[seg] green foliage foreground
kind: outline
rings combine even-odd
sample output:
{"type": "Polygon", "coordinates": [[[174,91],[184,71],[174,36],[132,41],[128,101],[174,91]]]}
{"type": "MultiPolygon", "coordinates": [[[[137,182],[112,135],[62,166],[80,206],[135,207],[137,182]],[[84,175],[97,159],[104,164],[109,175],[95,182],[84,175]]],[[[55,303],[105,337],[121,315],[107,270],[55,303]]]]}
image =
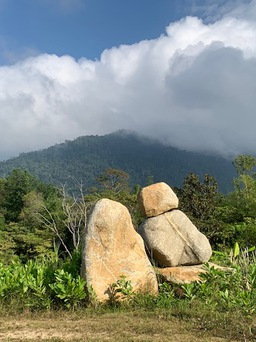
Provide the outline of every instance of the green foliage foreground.
{"type": "Polygon", "coordinates": [[[86,297],[85,288],[85,282],[78,273],[79,259],[76,255],[72,260],[61,261],[60,259],[43,257],[33,260],[29,260],[25,265],[18,261],[12,261],[10,265],[6,266],[0,263],[0,302],[2,306],[10,306],[17,310],[28,308],[32,310],[39,309],[74,308],[79,305],[83,305],[86,297]]]}
{"type": "MultiPolygon", "coordinates": [[[[72,259],[61,260],[57,258],[49,258],[45,257],[31,260],[24,264],[19,261],[13,261],[9,266],[0,265],[0,307],[4,313],[7,309],[15,313],[25,310],[37,311],[44,310],[75,309],[92,307],[96,310],[146,310],[172,316],[179,316],[185,319],[198,320],[208,327],[221,321],[232,336],[236,338],[243,336],[250,340],[256,337],[255,323],[256,297],[256,268],[254,251],[239,252],[236,248],[229,262],[231,266],[228,271],[217,270],[206,264],[207,273],[202,276],[202,281],[183,285],[175,285],[164,282],[159,284],[159,296],[154,296],[143,294],[134,294],[129,280],[122,276],[116,283],[111,285],[114,290],[114,297],[106,304],[90,303],[86,300],[85,281],[79,276],[80,264],[79,254],[74,255],[72,259]],[[120,303],[115,299],[115,294],[120,295],[120,293],[127,299],[120,303]]],[[[224,254],[217,253],[217,257],[228,260],[228,257],[224,254]]]]}

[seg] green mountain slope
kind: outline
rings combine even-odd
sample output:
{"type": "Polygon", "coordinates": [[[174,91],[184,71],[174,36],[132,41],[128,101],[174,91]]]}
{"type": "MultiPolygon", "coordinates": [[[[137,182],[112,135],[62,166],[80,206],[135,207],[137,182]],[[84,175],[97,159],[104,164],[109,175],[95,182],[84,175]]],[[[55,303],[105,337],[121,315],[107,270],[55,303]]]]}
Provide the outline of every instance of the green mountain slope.
{"type": "Polygon", "coordinates": [[[102,136],[85,136],[35,152],[24,153],[19,156],[0,163],[0,177],[6,176],[15,168],[22,168],[39,177],[42,181],[55,184],[64,184],[72,177],[76,178],[78,181],[82,181],[85,187],[92,187],[95,183],[95,178],[107,168],[113,168],[120,169],[126,172],[130,175],[130,182],[131,186],[137,184],[145,185],[148,176],[153,176],[154,181],[166,181],[169,185],[180,187],[184,178],[189,172],[193,172],[202,176],[206,173],[208,173],[216,178],[218,182],[220,191],[227,192],[232,189],[232,182],[235,172],[231,162],[218,156],[210,156],[202,154],[182,151],[172,147],[168,147],[147,138],[139,136],[133,133],[121,132],[122,131],[102,136]]]}

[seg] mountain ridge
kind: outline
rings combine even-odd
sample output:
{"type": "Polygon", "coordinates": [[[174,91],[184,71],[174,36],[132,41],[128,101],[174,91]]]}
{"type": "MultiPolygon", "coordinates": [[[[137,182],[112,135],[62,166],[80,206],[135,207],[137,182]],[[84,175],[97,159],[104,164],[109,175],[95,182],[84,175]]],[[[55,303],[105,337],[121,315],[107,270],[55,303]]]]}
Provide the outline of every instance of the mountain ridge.
{"type": "Polygon", "coordinates": [[[140,135],[136,133],[121,130],[116,132],[100,136],[96,135],[81,136],[73,140],[67,140],[63,143],[59,144],[40,150],[31,152],[23,153],[16,157],[0,162],[0,177],[5,177],[15,168],[25,169],[45,182],[59,185],[68,182],[69,177],[73,177],[84,184],[85,188],[87,188],[95,185],[95,178],[107,168],[121,169],[129,174],[131,186],[136,184],[145,185],[148,177],[153,177],[154,181],[163,181],[172,186],[181,187],[183,180],[189,172],[193,172],[197,174],[201,177],[207,173],[211,175],[217,179],[221,191],[226,193],[232,190],[232,181],[235,175],[235,171],[230,161],[222,157],[215,155],[208,155],[196,152],[190,152],[165,145],[148,137],[140,135]]]}

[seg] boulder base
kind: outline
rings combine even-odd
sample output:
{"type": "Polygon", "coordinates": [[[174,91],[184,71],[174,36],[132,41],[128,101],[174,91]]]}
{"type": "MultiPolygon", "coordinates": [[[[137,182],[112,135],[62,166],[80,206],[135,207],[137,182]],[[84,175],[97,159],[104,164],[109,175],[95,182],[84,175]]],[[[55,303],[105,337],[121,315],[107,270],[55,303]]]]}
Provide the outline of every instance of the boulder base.
{"type": "MultiPolygon", "coordinates": [[[[156,268],[156,273],[161,277],[163,281],[165,281],[176,284],[188,284],[196,281],[200,281],[202,280],[200,276],[200,275],[208,272],[203,263],[199,265],[186,266],[174,267],[160,268],[156,268]]],[[[222,267],[213,263],[209,263],[209,267],[220,270],[223,272],[232,272],[235,270],[234,269],[226,267],[222,267]]]]}
{"type": "Polygon", "coordinates": [[[119,203],[108,199],[102,199],[96,203],[89,218],[87,228],[85,239],[85,244],[83,254],[81,274],[87,283],[87,286],[92,287],[99,301],[107,301],[112,295],[111,285],[119,280],[121,276],[125,276],[127,280],[131,281],[133,291],[142,291],[157,294],[158,286],[156,276],[146,254],[143,241],[141,237],[134,229],[129,212],[126,207],[119,203]]]}
{"type": "Polygon", "coordinates": [[[201,280],[200,275],[201,273],[205,273],[206,271],[203,267],[203,265],[194,265],[192,266],[168,267],[166,268],[157,268],[156,271],[162,278],[165,282],[166,281],[177,284],[188,284],[196,281],[200,281],[201,280]]]}

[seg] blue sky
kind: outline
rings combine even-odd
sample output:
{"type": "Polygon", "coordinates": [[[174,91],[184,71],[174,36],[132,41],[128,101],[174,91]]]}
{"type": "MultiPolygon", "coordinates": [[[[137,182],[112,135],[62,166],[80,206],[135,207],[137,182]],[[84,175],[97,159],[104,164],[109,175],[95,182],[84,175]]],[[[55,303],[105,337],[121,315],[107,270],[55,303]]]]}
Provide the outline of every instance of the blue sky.
{"type": "Polygon", "coordinates": [[[82,135],[95,134],[105,134],[121,129],[133,130],[157,139],[169,145],[188,150],[222,154],[226,156],[242,153],[256,153],[255,116],[256,68],[256,0],[128,0],[0,0],[0,159],[5,159],[23,152],[44,148],[82,135]]]}
{"type": "Polygon", "coordinates": [[[66,0],[0,0],[0,28],[2,43],[1,63],[11,63],[15,60],[33,54],[45,53],[61,55],[68,54],[77,59],[84,57],[91,59],[98,59],[104,49],[123,44],[132,44],[145,39],[154,39],[164,33],[164,29],[171,22],[179,19],[185,15],[191,14],[193,10],[188,1],[172,0],[66,0]]]}

